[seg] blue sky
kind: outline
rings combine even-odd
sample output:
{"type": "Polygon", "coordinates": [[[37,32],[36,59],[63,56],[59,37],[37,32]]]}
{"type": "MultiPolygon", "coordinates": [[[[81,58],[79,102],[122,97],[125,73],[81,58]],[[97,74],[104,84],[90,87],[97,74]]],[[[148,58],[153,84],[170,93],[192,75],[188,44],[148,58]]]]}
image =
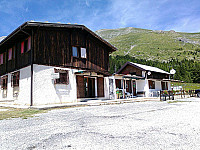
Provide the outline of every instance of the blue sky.
{"type": "Polygon", "coordinates": [[[15,29],[23,23],[30,20],[41,21],[57,22],[68,23],[74,23],[83,24],[89,28],[94,31],[101,29],[110,29],[126,27],[133,27],[157,30],[173,30],[181,32],[200,32],[200,0],[0,0],[0,36],[5,36],[11,33],[15,29]]]}

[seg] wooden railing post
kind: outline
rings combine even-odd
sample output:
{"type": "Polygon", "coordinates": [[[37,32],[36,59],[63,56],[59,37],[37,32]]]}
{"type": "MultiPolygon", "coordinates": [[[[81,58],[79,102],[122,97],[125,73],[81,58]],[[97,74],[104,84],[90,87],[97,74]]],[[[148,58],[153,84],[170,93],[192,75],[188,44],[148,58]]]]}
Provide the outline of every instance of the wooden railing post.
{"type": "Polygon", "coordinates": [[[181,99],[182,97],[182,88],[181,90],[181,99]]]}
{"type": "Polygon", "coordinates": [[[161,89],[160,91],[160,102],[161,100],[161,89]]]}

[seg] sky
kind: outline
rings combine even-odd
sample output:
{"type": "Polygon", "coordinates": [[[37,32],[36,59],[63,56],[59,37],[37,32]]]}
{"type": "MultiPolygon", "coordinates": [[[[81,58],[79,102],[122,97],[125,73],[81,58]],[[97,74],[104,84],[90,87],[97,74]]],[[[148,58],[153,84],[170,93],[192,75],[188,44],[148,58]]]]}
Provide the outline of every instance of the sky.
{"type": "Polygon", "coordinates": [[[33,20],[36,21],[47,21],[51,22],[72,23],[82,24],[94,31],[102,29],[113,29],[127,27],[133,27],[146,29],[159,30],[174,30],[178,32],[200,32],[200,0],[0,0],[0,36],[6,36],[9,34],[19,26],[25,22],[33,20]]]}

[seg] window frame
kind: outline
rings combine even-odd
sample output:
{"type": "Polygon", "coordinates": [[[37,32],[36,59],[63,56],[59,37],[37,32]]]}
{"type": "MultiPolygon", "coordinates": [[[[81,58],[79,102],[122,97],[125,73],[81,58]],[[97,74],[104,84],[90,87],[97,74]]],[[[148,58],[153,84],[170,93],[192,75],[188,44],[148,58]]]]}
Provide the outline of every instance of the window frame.
{"type": "Polygon", "coordinates": [[[161,81],[161,86],[162,90],[168,90],[168,82],[165,82],[161,81]],[[163,87],[164,84],[164,89],[163,87]]]}
{"type": "Polygon", "coordinates": [[[11,74],[11,87],[15,87],[19,86],[20,75],[20,71],[18,71],[11,74]],[[15,78],[14,79],[14,77],[15,77],[15,78]]]}
{"type": "Polygon", "coordinates": [[[149,88],[150,89],[155,89],[155,81],[152,80],[148,80],[149,88]]]}
{"type": "Polygon", "coordinates": [[[8,75],[1,77],[1,89],[7,89],[8,85],[8,75]]]}
{"type": "Polygon", "coordinates": [[[79,53],[78,50],[79,52],[79,47],[75,46],[72,46],[72,57],[74,57],[78,58],[79,57],[79,53]],[[74,56],[74,48],[76,48],[77,52],[76,51],[77,55],[78,56],[74,56]]]}
{"type": "Polygon", "coordinates": [[[59,79],[55,79],[54,82],[54,84],[64,84],[68,85],[69,83],[69,71],[68,70],[54,69],[55,74],[56,73],[59,73],[59,79]]]}
{"type": "Polygon", "coordinates": [[[87,59],[87,48],[86,47],[76,46],[72,46],[72,57],[84,59],[87,59]],[[74,56],[74,53],[73,48],[76,48],[77,50],[77,56],[74,56]],[[85,51],[85,57],[82,57],[82,52],[83,48],[85,51]]]}
{"type": "Polygon", "coordinates": [[[31,50],[31,36],[29,36],[29,37],[25,39],[25,40],[21,42],[21,54],[25,53],[31,50]]]}
{"type": "Polygon", "coordinates": [[[87,57],[87,49],[83,47],[80,47],[80,57],[84,59],[88,58],[87,57]],[[82,57],[82,50],[85,50],[85,56],[82,57]]]}

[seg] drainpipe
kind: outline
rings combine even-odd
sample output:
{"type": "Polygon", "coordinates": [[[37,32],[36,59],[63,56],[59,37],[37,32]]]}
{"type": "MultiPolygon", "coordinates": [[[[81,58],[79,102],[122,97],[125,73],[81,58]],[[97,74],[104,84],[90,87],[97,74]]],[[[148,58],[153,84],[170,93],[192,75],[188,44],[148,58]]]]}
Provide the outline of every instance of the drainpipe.
{"type": "Polygon", "coordinates": [[[30,96],[30,106],[33,106],[33,51],[34,47],[33,36],[33,28],[32,30],[31,43],[31,89],[30,93],[31,91],[30,96]]]}

